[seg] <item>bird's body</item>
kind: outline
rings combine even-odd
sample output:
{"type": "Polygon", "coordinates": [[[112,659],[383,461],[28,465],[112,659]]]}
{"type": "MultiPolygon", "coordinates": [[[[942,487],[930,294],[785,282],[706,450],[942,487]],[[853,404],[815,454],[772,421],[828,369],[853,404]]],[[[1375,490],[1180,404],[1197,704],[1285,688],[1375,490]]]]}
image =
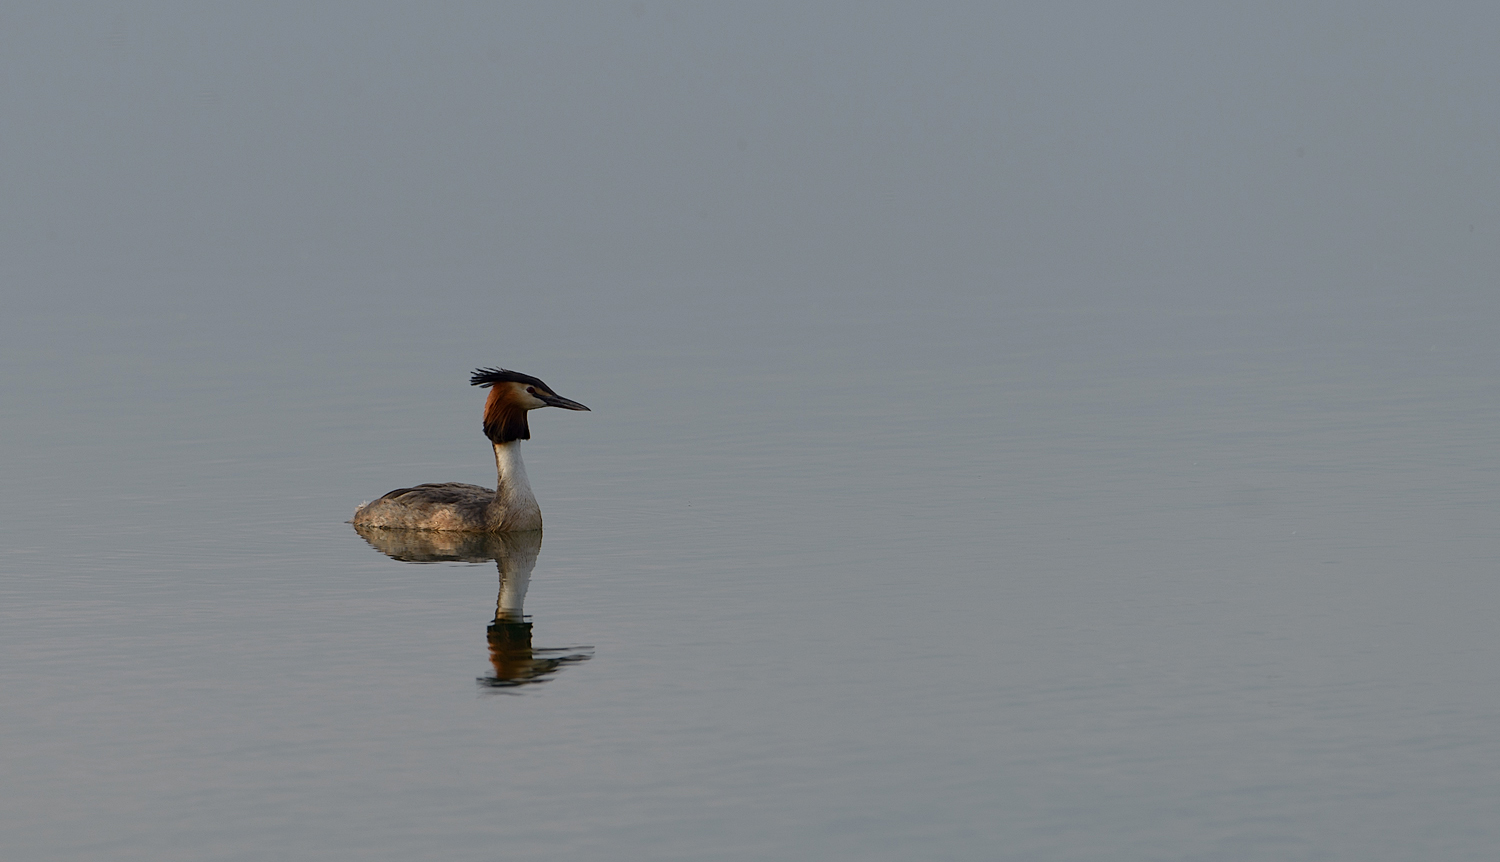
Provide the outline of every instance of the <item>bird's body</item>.
{"type": "Polygon", "coordinates": [[[589,410],[584,405],[559,397],[539,379],[502,369],[478,369],[471,379],[472,385],[492,387],[484,412],[484,431],[493,444],[497,470],[497,486],[494,490],[464,483],[425,484],[395,490],[372,502],[357,508],[352,523],[358,527],[489,533],[541,530],[541,512],[527,478],[519,450],[519,441],[530,437],[525,411],[545,406],[555,406],[573,410],[589,410]]]}

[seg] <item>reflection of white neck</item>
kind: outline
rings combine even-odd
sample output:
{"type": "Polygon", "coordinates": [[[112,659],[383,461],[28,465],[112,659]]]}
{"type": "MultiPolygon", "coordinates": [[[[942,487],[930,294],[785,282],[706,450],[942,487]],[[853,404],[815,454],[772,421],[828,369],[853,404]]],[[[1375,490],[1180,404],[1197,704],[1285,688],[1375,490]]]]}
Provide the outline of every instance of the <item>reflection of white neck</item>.
{"type": "Polygon", "coordinates": [[[523,605],[530,579],[540,550],[542,535],[540,531],[503,533],[500,543],[495,548],[499,582],[499,594],[497,600],[496,621],[524,622],[523,605]]]}
{"type": "Polygon", "coordinates": [[[487,510],[486,520],[506,530],[538,530],[542,528],[541,512],[527,477],[519,449],[519,440],[494,445],[497,470],[496,497],[487,510]]]}
{"type": "Polygon", "coordinates": [[[523,606],[532,570],[526,569],[502,574],[497,602],[496,620],[522,620],[524,616],[523,606]]]}

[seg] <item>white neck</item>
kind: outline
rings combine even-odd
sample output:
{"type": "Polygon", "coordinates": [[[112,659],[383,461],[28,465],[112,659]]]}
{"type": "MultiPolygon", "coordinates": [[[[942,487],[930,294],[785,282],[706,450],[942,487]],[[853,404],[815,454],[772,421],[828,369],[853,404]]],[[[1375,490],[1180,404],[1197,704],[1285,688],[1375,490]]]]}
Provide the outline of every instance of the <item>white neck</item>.
{"type": "Polygon", "coordinates": [[[519,449],[520,440],[494,445],[497,471],[496,497],[490,506],[489,519],[504,523],[505,530],[541,530],[541,513],[527,477],[519,449]]]}

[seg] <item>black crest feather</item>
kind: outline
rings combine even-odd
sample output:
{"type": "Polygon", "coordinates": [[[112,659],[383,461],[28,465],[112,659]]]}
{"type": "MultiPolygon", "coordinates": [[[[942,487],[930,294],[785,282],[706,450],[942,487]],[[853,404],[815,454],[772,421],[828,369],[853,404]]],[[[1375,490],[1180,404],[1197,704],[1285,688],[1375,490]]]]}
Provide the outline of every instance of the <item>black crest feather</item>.
{"type": "Polygon", "coordinates": [[[501,368],[477,368],[471,376],[471,386],[490,387],[497,383],[511,382],[540,387],[550,393],[551,389],[542,381],[535,377],[521,373],[501,368]]]}

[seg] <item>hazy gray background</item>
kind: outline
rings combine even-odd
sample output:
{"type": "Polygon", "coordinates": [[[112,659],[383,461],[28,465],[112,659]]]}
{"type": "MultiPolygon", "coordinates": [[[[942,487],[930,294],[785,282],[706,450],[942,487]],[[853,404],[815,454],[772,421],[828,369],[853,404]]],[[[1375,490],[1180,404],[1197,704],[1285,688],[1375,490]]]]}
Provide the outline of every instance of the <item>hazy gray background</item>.
{"type": "Polygon", "coordinates": [[[237,9],[141,3],[8,8],[2,27],[6,263],[39,271],[91,267],[118,273],[365,271],[443,267],[526,275],[532,288],[636,278],[858,279],[883,284],[972,289],[975,283],[1087,283],[1115,289],[1144,280],[1485,280],[1496,266],[1497,12],[1484,4],[1295,3],[1232,10],[1203,4],[750,5],[736,9],[696,4],[470,5],[439,9],[266,3],[237,9]]]}
{"type": "Polygon", "coordinates": [[[1491,859],[1500,847],[1500,636],[1496,636],[1500,219],[1500,12],[1488,5],[769,5],[635,3],[582,6],[43,5],[0,9],[0,754],[4,856],[36,860],[485,859],[1491,859]],[[594,658],[507,697],[483,693],[494,567],[403,564],[377,554],[344,524],[357,502],[417,481],[493,481],[468,371],[499,364],[537,375],[594,412],[535,414],[525,456],[548,526],[527,602],[538,647],[594,647],[594,658]]]}

